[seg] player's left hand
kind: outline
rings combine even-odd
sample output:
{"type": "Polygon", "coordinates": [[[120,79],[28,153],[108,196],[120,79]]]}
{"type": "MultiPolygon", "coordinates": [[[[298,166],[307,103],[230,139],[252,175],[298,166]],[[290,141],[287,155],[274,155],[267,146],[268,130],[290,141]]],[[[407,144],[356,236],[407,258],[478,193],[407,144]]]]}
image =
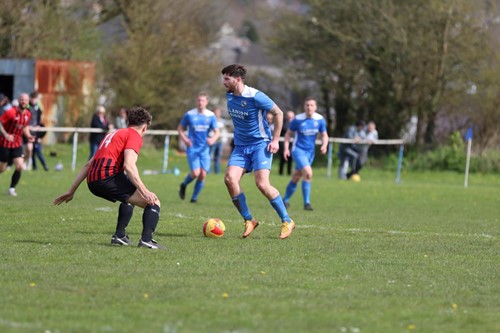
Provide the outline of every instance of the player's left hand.
{"type": "Polygon", "coordinates": [[[267,147],[267,150],[273,154],[277,153],[279,149],[279,145],[278,142],[272,141],[271,141],[267,147]]]}

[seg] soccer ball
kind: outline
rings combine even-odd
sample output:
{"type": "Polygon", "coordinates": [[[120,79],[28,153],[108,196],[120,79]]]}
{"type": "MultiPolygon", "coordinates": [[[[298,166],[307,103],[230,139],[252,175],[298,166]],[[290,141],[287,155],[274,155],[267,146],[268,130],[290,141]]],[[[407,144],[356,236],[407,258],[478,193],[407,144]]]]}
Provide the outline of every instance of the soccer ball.
{"type": "Polygon", "coordinates": [[[354,174],[351,176],[351,180],[355,182],[360,182],[361,180],[361,178],[359,174],[354,174]]]}
{"type": "Polygon", "coordinates": [[[207,220],[206,220],[203,225],[203,233],[205,237],[212,238],[219,238],[223,236],[224,235],[225,227],[224,223],[219,219],[215,218],[211,218],[207,220]]]}

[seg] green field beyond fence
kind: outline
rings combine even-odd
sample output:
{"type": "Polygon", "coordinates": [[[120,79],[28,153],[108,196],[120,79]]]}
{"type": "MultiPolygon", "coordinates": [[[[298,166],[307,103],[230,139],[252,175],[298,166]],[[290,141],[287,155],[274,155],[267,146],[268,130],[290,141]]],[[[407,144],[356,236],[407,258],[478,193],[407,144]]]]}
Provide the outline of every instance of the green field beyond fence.
{"type": "MultiPolygon", "coordinates": [[[[179,166],[182,175],[166,174],[144,175],[142,180],[162,199],[161,216],[155,238],[169,249],[163,251],[111,246],[110,240],[115,227],[118,205],[93,197],[83,184],[71,203],[56,207],[52,205],[53,198],[67,189],[75,174],[70,169],[71,147],[46,147],[46,156],[52,148],[59,156],[48,158],[51,171],[24,172],[15,197],[5,196],[12,171],[0,174],[0,332],[159,332],[163,333],[206,332],[441,332],[500,332],[500,277],[499,258],[500,180],[498,176],[476,174],[470,177],[468,189],[463,188],[463,173],[403,173],[401,184],[394,184],[394,172],[363,169],[360,183],[327,179],[325,166],[315,169],[312,191],[313,212],[303,211],[300,187],[291,201],[290,214],[298,226],[289,239],[278,240],[280,221],[271,206],[256,189],[251,176],[245,176],[242,182],[252,214],[263,223],[248,239],[241,239],[242,222],[226,191],[222,175],[210,175],[196,205],[178,199],[178,187],[187,170],[184,156],[171,155],[170,166],[179,166]],[[211,217],[220,218],[226,224],[226,234],[220,240],[202,237],[202,222],[211,217]],[[66,167],[58,173],[52,169],[60,159],[66,167]]],[[[154,170],[161,166],[162,152],[146,149],[141,154],[139,168],[154,170]]],[[[142,209],[136,209],[127,231],[135,245],[140,238],[142,209]]],[[[283,193],[289,179],[273,170],[271,182],[283,193]]],[[[84,146],[79,154],[78,169],[83,164],[86,154],[84,146]]],[[[189,199],[192,183],[187,192],[189,199]]]]}

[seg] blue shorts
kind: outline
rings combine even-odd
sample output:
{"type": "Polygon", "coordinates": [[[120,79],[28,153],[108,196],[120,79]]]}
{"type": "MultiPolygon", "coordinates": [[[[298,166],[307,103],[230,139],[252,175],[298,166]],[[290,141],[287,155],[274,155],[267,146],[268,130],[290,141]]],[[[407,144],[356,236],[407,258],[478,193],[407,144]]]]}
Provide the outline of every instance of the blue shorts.
{"type": "Polygon", "coordinates": [[[295,147],[292,151],[292,156],[293,160],[295,163],[295,170],[301,170],[307,166],[311,166],[314,160],[315,156],[315,152],[314,150],[308,151],[295,147]]]}
{"type": "Polygon", "coordinates": [[[210,170],[211,163],[209,146],[201,148],[203,149],[190,148],[186,151],[189,166],[191,171],[201,168],[205,170],[208,173],[210,170]]]}
{"type": "Polygon", "coordinates": [[[259,170],[266,169],[270,170],[272,164],[273,154],[267,150],[267,147],[270,142],[264,141],[260,143],[255,145],[241,145],[235,146],[231,155],[228,162],[228,166],[235,166],[240,167],[247,170],[245,172],[250,172],[259,170]]]}

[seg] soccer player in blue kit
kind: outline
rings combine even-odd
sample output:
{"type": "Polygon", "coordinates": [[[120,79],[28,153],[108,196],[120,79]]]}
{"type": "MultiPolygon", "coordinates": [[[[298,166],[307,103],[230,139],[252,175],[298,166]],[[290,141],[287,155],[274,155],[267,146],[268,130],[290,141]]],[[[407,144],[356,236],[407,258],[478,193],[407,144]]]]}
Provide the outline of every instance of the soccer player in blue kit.
{"type": "Polygon", "coordinates": [[[272,158],[279,148],[279,137],[283,122],[283,112],[266,94],[254,88],[247,86],[244,82],[247,71],[243,65],[233,64],[222,69],[223,81],[226,90],[227,104],[227,110],[232,119],[234,127],[234,148],[228,161],[224,180],[234,205],[245,220],[243,238],[248,237],[259,224],[252,216],[249,210],[244,192],[240,186],[240,180],[244,174],[253,171],[256,185],[262,194],[266,197],[281,219],[282,223],[279,238],[284,239],[290,236],[296,225],[289,216],[279,191],[271,185],[269,180],[272,158]],[[274,130],[272,134],[266,119],[267,111],[274,116],[274,130]]]}
{"type": "Polygon", "coordinates": [[[320,114],[316,113],[317,107],[317,103],[314,98],[310,97],[304,101],[304,112],[296,116],[291,122],[285,135],[284,154],[285,160],[290,157],[289,145],[292,133],[296,133],[295,139],[292,151],[292,156],[296,166],[286,190],[284,200],[285,206],[289,208],[289,201],[296,189],[299,181],[303,177],[302,186],[302,190],[304,206],[304,210],[313,210],[310,200],[311,182],[313,171],[311,167],[315,157],[315,143],[318,133],[321,135],[322,143],[320,150],[322,154],[326,153],[328,145],[328,135],[326,129],[326,123],[324,119],[320,114]]]}
{"type": "Polygon", "coordinates": [[[197,179],[194,188],[191,199],[191,203],[196,203],[199,195],[204,185],[205,178],[210,169],[211,162],[210,151],[210,146],[214,144],[219,135],[219,130],[217,127],[217,121],[214,113],[206,108],[208,104],[208,95],[202,92],[197,95],[197,107],[192,109],[185,113],[178,127],[179,135],[181,139],[187,146],[187,158],[191,170],[180,186],[179,195],[181,199],[184,199],[187,185],[195,179],[197,179]],[[213,136],[208,137],[208,133],[213,131],[213,136]]]}

